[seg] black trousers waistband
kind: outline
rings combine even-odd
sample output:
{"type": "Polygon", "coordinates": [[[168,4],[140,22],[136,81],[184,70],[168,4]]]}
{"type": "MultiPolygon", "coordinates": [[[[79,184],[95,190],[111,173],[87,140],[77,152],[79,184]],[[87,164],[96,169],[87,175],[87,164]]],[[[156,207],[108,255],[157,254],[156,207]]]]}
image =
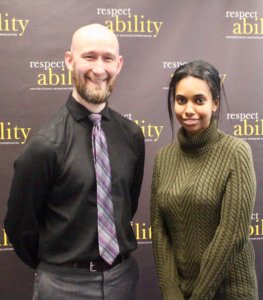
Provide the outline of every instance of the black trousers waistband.
{"type": "Polygon", "coordinates": [[[112,264],[113,265],[111,265],[106,262],[101,258],[98,259],[93,261],[83,262],[70,262],[59,264],[59,266],[74,268],[80,268],[89,270],[91,272],[102,272],[110,269],[114,267],[119,264],[125,260],[131,255],[128,254],[124,254],[126,255],[118,255],[112,264]]]}

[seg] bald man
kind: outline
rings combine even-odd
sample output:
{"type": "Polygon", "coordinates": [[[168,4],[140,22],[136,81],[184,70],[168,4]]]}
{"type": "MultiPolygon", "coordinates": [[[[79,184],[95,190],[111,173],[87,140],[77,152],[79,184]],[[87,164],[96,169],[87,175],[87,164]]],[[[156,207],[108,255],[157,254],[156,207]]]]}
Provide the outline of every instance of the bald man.
{"type": "Polygon", "coordinates": [[[130,223],[137,209],[139,195],[143,176],[144,162],[144,137],[139,127],[133,122],[126,119],[108,106],[108,100],[123,64],[123,59],[119,52],[119,45],[115,34],[102,25],[92,24],[78,29],[73,35],[70,51],[65,52],[65,62],[73,77],[73,90],[66,103],[47,125],[31,138],[24,151],[15,162],[15,171],[8,202],[8,209],[5,221],[5,229],[16,253],[24,263],[36,270],[33,299],[50,300],[74,300],[89,299],[130,300],[135,298],[135,289],[138,278],[138,267],[131,253],[136,249],[137,243],[130,223]],[[111,175],[111,196],[118,249],[116,258],[110,262],[105,260],[99,250],[97,206],[97,185],[92,142],[93,123],[89,119],[91,114],[99,114],[101,118],[101,128],[105,134],[109,156],[111,175]]]}

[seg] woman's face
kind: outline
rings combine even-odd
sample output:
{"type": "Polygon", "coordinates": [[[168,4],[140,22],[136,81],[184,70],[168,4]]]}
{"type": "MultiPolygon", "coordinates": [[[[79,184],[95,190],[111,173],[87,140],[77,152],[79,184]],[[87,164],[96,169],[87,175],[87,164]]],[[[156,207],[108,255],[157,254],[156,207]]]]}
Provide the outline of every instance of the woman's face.
{"type": "Polygon", "coordinates": [[[212,95],[208,86],[207,82],[201,79],[190,76],[183,79],[178,82],[175,88],[175,104],[174,108],[176,117],[180,123],[189,135],[194,135],[199,133],[206,129],[209,125],[212,117],[212,113],[216,111],[218,107],[218,100],[213,100],[212,95]]]}

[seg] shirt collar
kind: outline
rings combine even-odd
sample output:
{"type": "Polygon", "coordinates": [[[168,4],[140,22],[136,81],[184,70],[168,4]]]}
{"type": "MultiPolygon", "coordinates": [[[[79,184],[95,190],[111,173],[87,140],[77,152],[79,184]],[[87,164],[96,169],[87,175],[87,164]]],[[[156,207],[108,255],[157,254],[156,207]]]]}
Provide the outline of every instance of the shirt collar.
{"type": "MultiPolygon", "coordinates": [[[[88,116],[93,113],[90,111],[78,102],[76,100],[72,95],[73,94],[70,94],[68,99],[66,105],[69,111],[73,116],[76,121],[80,121],[80,120],[88,117],[88,116]]],[[[108,104],[106,104],[106,105],[100,113],[102,116],[103,117],[107,119],[110,119],[110,116],[108,104]]]]}

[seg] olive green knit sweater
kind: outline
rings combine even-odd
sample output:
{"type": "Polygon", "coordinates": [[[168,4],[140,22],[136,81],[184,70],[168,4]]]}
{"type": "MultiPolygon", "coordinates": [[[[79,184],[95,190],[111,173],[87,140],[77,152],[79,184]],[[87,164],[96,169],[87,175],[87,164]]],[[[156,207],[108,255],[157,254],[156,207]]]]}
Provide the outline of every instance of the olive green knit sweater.
{"type": "Polygon", "coordinates": [[[258,297],[253,246],[249,238],[249,231],[250,219],[254,204],[256,183],[250,147],[247,143],[218,131],[213,121],[209,128],[195,136],[187,137],[184,130],[180,129],[178,135],[179,144],[171,144],[161,149],[157,155],[155,162],[152,186],[151,217],[153,237],[153,251],[163,297],[166,300],[208,300],[213,299],[228,300],[256,300],[258,297]]]}

